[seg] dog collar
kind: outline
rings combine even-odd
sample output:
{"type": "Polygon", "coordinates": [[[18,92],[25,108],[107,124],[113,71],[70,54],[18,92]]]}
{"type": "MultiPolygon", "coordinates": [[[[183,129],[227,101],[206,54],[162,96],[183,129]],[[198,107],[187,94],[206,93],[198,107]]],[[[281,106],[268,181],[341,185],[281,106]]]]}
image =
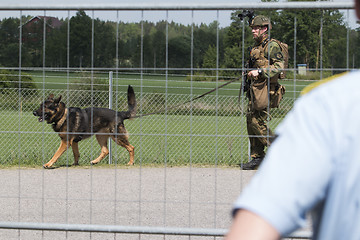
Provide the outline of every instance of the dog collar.
{"type": "Polygon", "coordinates": [[[63,115],[60,120],[56,123],[56,128],[60,128],[64,123],[67,117],[67,114],[68,110],[66,107],[63,115]]]}

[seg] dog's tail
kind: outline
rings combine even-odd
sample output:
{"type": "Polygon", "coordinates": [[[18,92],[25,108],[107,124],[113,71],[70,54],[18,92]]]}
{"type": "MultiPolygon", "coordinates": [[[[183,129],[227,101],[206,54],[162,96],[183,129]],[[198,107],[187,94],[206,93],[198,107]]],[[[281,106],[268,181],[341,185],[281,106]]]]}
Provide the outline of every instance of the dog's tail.
{"type": "Polygon", "coordinates": [[[128,111],[126,113],[126,118],[129,119],[130,119],[136,116],[136,105],[137,107],[136,99],[133,87],[130,85],[129,84],[127,93],[128,103],[128,111]]]}

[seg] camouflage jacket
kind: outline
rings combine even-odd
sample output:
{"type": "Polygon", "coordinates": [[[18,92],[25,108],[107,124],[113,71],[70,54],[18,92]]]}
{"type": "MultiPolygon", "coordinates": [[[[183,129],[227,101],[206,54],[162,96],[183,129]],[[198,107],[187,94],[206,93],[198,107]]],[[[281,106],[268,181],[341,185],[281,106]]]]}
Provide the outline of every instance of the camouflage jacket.
{"type": "Polygon", "coordinates": [[[280,72],[284,69],[284,57],[281,51],[281,49],[278,43],[267,38],[252,48],[250,55],[253,64],[253,68],[257,68],[261,71],[260,80],[262,79],[266,80],[269,78],[272,83],[277,81],[279,77],[280,72]]]}

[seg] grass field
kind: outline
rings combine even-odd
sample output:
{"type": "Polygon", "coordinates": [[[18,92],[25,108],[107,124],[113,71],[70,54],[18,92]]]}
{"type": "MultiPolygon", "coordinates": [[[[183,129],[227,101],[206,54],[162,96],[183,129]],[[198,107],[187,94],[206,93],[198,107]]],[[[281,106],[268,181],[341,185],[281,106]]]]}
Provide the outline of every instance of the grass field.
{"type": "MultiPolygon", "coordinates": [[[[196,81],[186,81],[186,76],[173,75],[163,76],[165,75],[147,74],[140,75],[138,74],[117,74],[113,73],[113,81],[114,89],[124,86],[131,85],[135,87],[138,92],[142,91],[146,93],[159,93],[195,95],[200,95],[218,86],[219,86],[226,82],[219,77],[219,81],[208,82],[196,81]]],[[[68,74],[63,72],[46,72],[45,75],[41,72],[30,72],[38,88],[39,89],[65,89],[73,87],[74,83],[78,85],[79,79],[86,79],[93,78],[93,84],[96,86],[100,86],[104,89],[108,89],[109,75],[108,73],[94,73],[92,76],[91,73],[72,73],[68,74]]],[[[292,79],[288,80],[280,81],[287,89],[285,97],[298,97],[300,91],[307,85],[314,81],[304,80],[297,80],[295,83],[292,79]]],[[[232,96],[238,96],[241,83],[237,81],[222,88],[212,94],[232,96]]]]}
{"type": "MultiPolygon", "coordinates": [[[[134,120],[127,120],[125,124],[130,134],[130,141],[136,148],[136,164],[161,164],[178,165],[197,164],[214,165],[212,164],[231,165],[239,163],[247,144],[244,125],[244,117],[217,117],[169,115],[155,115],[134,120]]],[[[36,118],[29,112],[25,112],[20,116],[15,112],[3,112],[0,118],[3,123],[0,128],[1,135],[0,140],[0,162],[4,164],[17,165],[40,165],[50,159],[56,150],[60,142],[57,134],[53,132],[51,126],[44,123],[39,123],[36,118]]],[[[100,153],[100,149],[94,137],[80,142],[81,163],[86,165],[100,153]]],[[[128,155],[126,150],[113,144],[114,161],[121,165],[125,165],[128,160],[128,155]]],[[[65,154],[61,159],[59,166],[73,161],[72,152],[68,150],[69,156],[65,154]]],[[[103,163],[107,162],[106,158],[103,163]]]]}
{"type": "MultiPolygon", "coordinates": [[[[194,164],[203,165],[216,165],[233,166],[247,160],[248,142],[245,119],[243,111],[247,100],[242,100],[240,106],[237,101],[240,82],[229,85],[219,91],[194,102],[190,112],[189,107],[181,107],[176,111],[169,111],[168,114],[154,115],[126,121],[126,127],[130,134],[130,143],[135,146],[135,162],[142,165],[163,164],[174,166],[194,164]]],[[[46,73],[45,77],[39,72],[33,74],[40,93],[28,96],[19,102],[16,89],[11,95],[1,95],[0,106],[0,133],[0,163],[7,165],[41,166],[50,159],[58,147],[60,142],[57,134],[53,132],[51,126],[44,123],[39,123],[32,113],[39,105],[44,95],[43,91],[66,95],[77,98],[83,97],[83,92],[77,92],[76,88],[68,91],[81,75],[73,73],[68,76],[64,73],[52,72],[46,73]]],[[[126,74],[118,76],[114,83],[115,95],[121,104],[114,108],[126,109],[125,93],[127,84],[133,85],[137,94],[139,111],[149,112],[160,109],[165,105],[174,106],[189,98],[190,94],[197,96],[215,87],[223,82],[194,82],[184,81],[185,77],[171,76],[165,82],[165,76],[148,75],[144,76],[126,74]]],[[[280,109],[272,109],[272,119],[269,124],[273,130],[281,121],[284,115],[291,109],[294,98],[303,87],[298,83],[308,84],[308,82],[297,82],[294,87],[290,81],[283,81],[288,90],[280,109]]],[[[94,137],[80,142],[80,165],[89,165],[90,161],[99,155],[100,149],[94,137]]],[[[113,144],[113,163],[122,166],[128,162],[128,154],[126,150],[113,144]]],[[[106,99],[108,94],[107,85],[107,74],[97,74],[93,82],[105,85],[105,90],[96,92],[100,96],[106,99]]],[[[73,160],[72,151],[67,151],[55,166],[72,164],[73,160]]],[[[109,158],[105,158],[101,164],[106,164],[109,158]]],[[[107,102],[101,102],[106,108],[107,102]]],[[[84,105],[70,105],[75,106],[84,107],[84,105]]],[[[71,101],[64,97],[64,101],[71,101]]]]}

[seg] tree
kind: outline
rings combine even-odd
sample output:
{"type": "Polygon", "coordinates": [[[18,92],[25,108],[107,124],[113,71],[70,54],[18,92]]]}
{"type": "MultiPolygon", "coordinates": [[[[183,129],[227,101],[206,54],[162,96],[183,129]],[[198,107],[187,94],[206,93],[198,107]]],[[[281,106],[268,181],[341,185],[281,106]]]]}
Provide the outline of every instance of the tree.
{"type": "Polygon", "coordinates": [[[74,67],[91,67],[91,52],[92,44],[91,46],[92,34],[92,19],[86,15],[86,14],[83,10],[76,12],[76,16],[72,17],[70,21],[70,65],[74,67]]]}
{"type": "MultiPolygon", "coordinates": [[[[220,73],[229,76],[238,76],[238,70],[245,64],[242,59],[247,60],[249,52],[248,48],[254,44],[251,32],[246,19],[242,21],[238,18],[239,11],[234,11],[231,16],[232,22],[230,26],[221,29],[216,21],[209,24],[191,25],[186,26],[178,23],[162,21],[155,23],[145,21],[141,23],[107,22],[97,19],[92,19],[83,11],[79,11],[70,19],[61,20],[64,24],[59,28],[46,31],[45,41],[46,51],[45,62],[47,67],[66,67],[68,54],[68,36],[70,40],[69,58],[71,67],[103,67],[140,67],[141,60],[144,68],[165,68],[167,59],[170,68],[188,68],[191,64],[191,49],[193,54],[193,68],[214,67],[214,49],[218,48],[219,56],[216,56],[220,67],[231,70],[220,73]]],[[[273,10],[269,11],[257,11],[256,14],[262,14],[270,17],[272,24],[271,35],[289,45],[289,66],[293,67],[296,63],[305,63],[311,68],[344,68],[349,63],[349,67],[359,67],[360,63],[359,38],[359,29],[348,29],[344,23],[342,14],[335,10],[273,10]],[[349,42],[350,61],[348,61],[346,50],[349,42]],[[294,48],[296,42],[296,58],[294,58],[294,48]],[[347,43],[348,32],[351,39],[347,43]],[[296,37],[294,33],[296,26],[296,37]]],[[[3,49],[0,53],[0,65],[15,67],[19,65],[18,53],[19,55],[20,20],[16,18],[11,18],[0,21],[0,45],[3,49]]],[[[44,25],[40,22],[33,25],[31,29],[22,28],[22,54],[21,64],[25,67],[38,67],[43,65],[44,25]]],[[[32,16],[23,16],[22,23],[26,23],[32,16]]]]}
{"type": "Polygon", "coordinates": [[[215,46],[217,44],[216,40],[217,40],[216,32],[216,28],[213,27],[211,28],[204,24],[201,24],[201,25],[195,28],[194,31],[194,67],[202,67],[203,59],[205,53],[209,47],[211,45],[215,46]]]}
{"type": "MultiPolygon", "coordinates": [[[[225,49],[224,58],[224,62],[223,64],[224,68],[229,69],[238,69],[242,67],[242,50],[240,46],[233,45],[232,47],[228,47],[225,49]]],[[[224,76],[240,76],[241,72],[236,70],[237,71],[222,71],[221,75],[224,76]]]]}
{"type": "Polygon", "coordinates": [[[349,52],[350,58],[350,68],[360,68],[360,44],[359,46],[360,38],[360,27],[355,30],[352,30],[350,33],[350,54],[349,52]]]}
{"type": "Polygon", "coordinates": [[[169,40],[169,67],[174,68],[188,68],[190,67],[191,59],[191,40],[189,36],[179,36],[169,40]]]}
{"type": "Polygon", "coordinates": [[[19,65],[19,59],[18,55],[19,51],[19,19],[13,18],[7,18],[2,21],[1,20],[0,35],[0,47],[3,51],[0,51],[0,63],[3,63],[4,66],[14,67],[19,65]]]}
{"type": "MultiPolygon", "coordinates": [[[[296,63],[304,63],[311,68],[319,68],[321,59],[323,68],[330,67],[345,67],[346,59],[346,33],[347,30],[343,22],[343,15],[337,10],[283,10],[277,11],[273,10],[271,11],[257,11],[255,15],[265,15],[269,17],[272,23],[272,27],[270,31],[270,36],[278,39],[289,45],[289,67],[294,66],[294,44],[296,41],[296,63]],[[293,35],[296,27],[296,36],[293,35]],[[322,36],[322,48],[320,47],[322,36]],[[322,57],[320,59],[321,51],[322,49],[322,57]]],[[[231,61],[229,61],[229,47],[236,50],[234,47],[242,41],[239,25],[239,19],[235,17],[239,12],[235,12],[232,16],[233,21],[227,33],[226,38],[227,47],[226,66],[231,66],[231,61]]],[[[249,41],[251,34],[248,27],[245,31],[245,50],[249,45],[249,41]]]]}
{"type": "MultiPolygon", "coordinates": [[[[224,42],[225,46],[224,55],[223,67],[229,69],[233,68],[238,69],[244,66],[249,57],[249,48],[253,45],[253,41],[251,31],[248,25],[248,19],[246,18],[242,22],[238,15],[242,11],[236,11],[231,14],[232,23],[225,31],[224,42]],[[244,55],[244,63],[242,61],[244,55]],[[241,45],[244,41],[244,46],[241,45]]],[[[241,72],[237,71],[224,71],[221,75],[228,76],[239,76],[241,72]]]]}
{"type": "Polygon", "coordinates": [[[165,32],[164,32],[157,28],[157,25],[156,27],[156,31],[152,36],[152,45],[154,61],[154,67],[160,68],[164,68],[166,65],[165,66],[166,54],[166,37],[165,32]]]}
{"type": "MultiPolygon", "coordinates": [[[[218,61],[217,54],[217,50],[216,46],[210,45],[208,49],[204,55],[203,63],[203,67],[205,68],[214,69],[217,67],[217,59],[218,61]]],[[[206,75],[214,76],[216,75],[216,71],[214,70],[205,70],[206,75]]]]}
{"type": "Polygon", "coordinates": [[[114,28],[112,26],[109,22],[105,22],[98,19],[97,18],[94,22],[94,67],[113,67],[115,62],[114,61],[115,58],[116,40],[114,28]]]}
{"type": "Polygon", "coordinates": [[[67,39],[68,25],[68,18],[67,20],[63,21],[63,25],[59,28],[58,29],[54,29],[47,34],[46,41],[46,65],[49,67],[66,67],[67,65],[67,49],[68,43],[67,39]]]}

